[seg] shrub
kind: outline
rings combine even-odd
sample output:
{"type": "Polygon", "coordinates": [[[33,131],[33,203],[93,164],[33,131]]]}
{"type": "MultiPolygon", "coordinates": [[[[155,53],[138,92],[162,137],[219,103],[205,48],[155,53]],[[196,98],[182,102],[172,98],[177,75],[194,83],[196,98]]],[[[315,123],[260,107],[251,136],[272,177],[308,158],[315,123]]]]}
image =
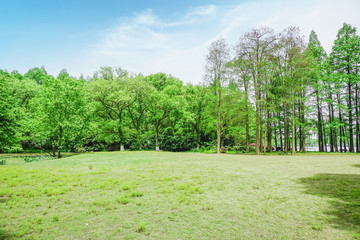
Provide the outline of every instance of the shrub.
{"type": "Polygon", "coordinates": [[[144,222],[140,222],[142,223],[139,223],[137,227],[136,232],[140,233],[141,232],[145,232],[146,230],[146,224],[144,222]]]}
{"type": "Polygon", "coordinates": [[[43,160],[52,159],[52,157],[48,156],[25,156],[24,159],[25,162],[29,162],[43,160]]]}
{"type": "Polygon", "coordinates": [[[7,160],[4,159],[0,160],[0,165],[6,165],[6,161],[7,160]]]}
{"type": "Polygon", "coordinates": [[[8,153],[22,153],[24,151],[22,147],[19,145],[11,147],[8,151],[8,153]]]}
{"type": "Polygon", "coordinates": [[[117,202],[122,204],[125,205],[129,203],[129,201],[127,197],[123,196],[120,197],[116,199],[117,202]]]}

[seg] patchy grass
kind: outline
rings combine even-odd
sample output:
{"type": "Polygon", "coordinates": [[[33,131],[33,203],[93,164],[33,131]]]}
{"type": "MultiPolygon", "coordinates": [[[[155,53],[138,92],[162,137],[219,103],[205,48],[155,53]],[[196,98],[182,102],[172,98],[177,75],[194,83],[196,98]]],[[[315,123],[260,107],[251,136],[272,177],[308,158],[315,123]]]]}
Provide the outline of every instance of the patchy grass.
{"type": "Polygon", "coordinates": [[[109,152],[78,155],[60,159],[26,162],[10,155],[0,155],[8,164],[0,166],[0,239],[210,239],[360,239],[360,155],[350,154],[303,154],[295,157],[274,155],[264,156],[221,154],[146,152],[109,152]]]}

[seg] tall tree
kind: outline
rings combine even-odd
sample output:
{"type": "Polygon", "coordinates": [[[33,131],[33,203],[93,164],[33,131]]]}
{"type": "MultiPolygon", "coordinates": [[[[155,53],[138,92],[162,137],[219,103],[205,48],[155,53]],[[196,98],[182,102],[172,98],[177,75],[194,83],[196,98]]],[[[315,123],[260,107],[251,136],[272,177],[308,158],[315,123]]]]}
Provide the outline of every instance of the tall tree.
{"type": "Polygon", "coordinates": [[[223,95],[222,97],[223,88],[226,84],[228,79],[227,76],[227,65],[229,61],[229,51],[228,46],[224,38],[220,38],[212,43],[209,48],[209,52],[206,58],[205,74],[204,78],[205,82],[209,84],[212,89],[214,96],[214,113],[216,117],[216,126],[217,146],[216,151],[219,155],[221,146],[221,137],[223,129],[222,115],[223,95]]]}
{"type": "Polygon", "coordinates": [[[155,135],[156,151],[160,151],[159,135],[160,129],[163,127],[165,120],[178,111],[182,111],[183,101],[183,95],[182,82],[179,80],[171,76],[167,76],[166,74],[162,73],[159,73],[150,75],[145,78],[147,82],[151,85],[149,92],[149,94],[144,101],[149,117],[149,119],[152,123],[155,131],[155,135]]]}
{"type": "Polygon", "coordinates": [[[56,156],[61,157],[61,151],[69,147],[69,145],[73,145],[82,140],[82,135],[87,125],[86,117],[87,113],[86,100],[84,88],[85,82],[67,77],[61,80],[50,77],[42,80],[42,86],[37,96],[31,101],[33,117],[32,130],[36,134],[37,140],[41,142],[45,141],[52,146],[53,151],[52,153],[55,157],[55,151],[59,152],[56,156]]]}
{"type": "Polygon", "coordinates": [[[16,139],[15,138],[16,128],[17,124],[14,110],[15,104],[15,100],[11,93],[12,78],[10,74],[1,70],[0,71],[0,152],[4,151],[4,148],[12,145],[16,139]]]}
{"type": "Polygon", "coordinates": [[[125,151],[124,145],[126,140],[127,132],[129,125],[127,122],[126,113],[131,105],[135,103],[138,97],[137,90],[141,85],[140,79],[136,78],[136,79],[129,77],[116,77],[112,68],[105,68],[105,71],[100,76],[105,78],[95,78],[90,84],[90,92],[92,97],[95,102],[96,108],[95,108],[99,118],[99,129],[103,130],[99,134],[99,138],[109,143],[118,143],[120,151],[125,151]]]}
{"type": "Polygon", "coordinates": [[[310,80],[311,78],[311,86],[313,90],[313,94],[315,98],[316,103],[317,121],[317,135],[319,152],[324,152],[323,140],[324,136],[322,131],[323,127],[322,126],[323,122],[322,103],[323,88],[324,76],[324,62],[327,56],[325,51],[320,42],[314,30],[312,30],[309,37],[308,49],[309,57],[311,58],[312,70],[310,80]]]}
{"type": "Polygon", "coordinates": [[[348,126],[349,152],[354,152],[354,108],[354,97],[355,93],[358,70],[360,59],[360,40],[356,33],[356,28],[348,24],[344,23],[341,29],[339,30],[330,55],[331,63],[336,78],[345,84],[346,90],[347,114],[348,126]]]}
{"type": "Polygon", "coordinates": [[[262,27],[257,29],[253,29],[249,32],[240,37],[240,39],[237,45],[237,56],[240,56],[248,61],[248,66],[250,70],[255,93],[256,125],[255,155],[260,154],[261,136],[261,127],[262,107],[261,109],[262,101],[262,82],[266,79],[267,75],[268,68],[269,62],[269,57],[274,49],[274,45],[277,39],[272,29],[266,27],[262,27]]]}

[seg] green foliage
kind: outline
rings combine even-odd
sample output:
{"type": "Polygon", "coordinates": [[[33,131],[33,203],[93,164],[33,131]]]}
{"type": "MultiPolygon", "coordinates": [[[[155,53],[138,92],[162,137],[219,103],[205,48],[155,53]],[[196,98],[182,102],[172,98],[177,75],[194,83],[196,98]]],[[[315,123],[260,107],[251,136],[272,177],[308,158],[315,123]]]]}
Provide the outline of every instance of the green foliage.
{"type": "Polygon", "coordinates": [[[84,82],[80,80],[76,80],[69,77],[60,80],[50,77],[42,80],[42,87],[37,95],[31,103],[32,121],[31,130],[34,134],[35,139],[38,139],[39,144],[48,144],[55,150],[59,151],[65,149],[69,146],[74,145],[82,141],[82,138],[87,128],[87,123],[88,115],[84,87],[84,82]]]}
{"type": "Polygon", "coordinates": [[[50,156],[25,156],[24,159],[25,162],[30,162],[44,160],[48,160],[53,158],[50,156]]]}
{"type": "Polygon", "coordinates": [[[10,146],[14,144],[16,140],[16,129],[17,125],[16,118],[16,108],[14,96],[12,95],[12,91],[14,79],[9,73],[0,70],[0,152],[4,152],[3,151],[5,147],[10,146]]]}
{"type": "Polygon", "coordinates": [[[138,232],[139,233],[147,231],[146,230],[146,223],[145,222],[141,222],[137,225],[136,232],[138,232]]]}
{"type": "Polygon", "coordinates": [[[242,35],[236,45],[234,58],[230,59],[230,51],[224,39],[215,40],[210,46],[204,76],[204,85],[183,84],[179,79],[164,73],[157,73],[146,76],[133,74],[121,68],[105,66],[96,71],[91,79],[85,80],[82,75],[78,80],[62,69],[56,78],[48,74],[44,67],[31,69],[22,76],[19,72],[0,71],[0,152],[51,151],[53,156],[66,151],[78,152],[128,150],[149,150],[213,152],[215,147],[218,153],[224,147],[233,152],[253,152],[259,154],[267,145],[267,152],[275,145],[286,153],[292,144],[293,154],[299,145],[304,149],[306,142],[324,149],[330,144],[331,151],[339,151],[336,145],[340,142],[340,150],[360,151],[360,129],[358,120],[360,113],[360,39],[354,27],[344,23],[337,36],[331,53],[328,57],[313,30],[310,35],[307,47],[297,27],[286,28],[279,34],[266,27],[254,29],[242,35]],[[308,139],[316,131],[319,141],[308,139]]]}

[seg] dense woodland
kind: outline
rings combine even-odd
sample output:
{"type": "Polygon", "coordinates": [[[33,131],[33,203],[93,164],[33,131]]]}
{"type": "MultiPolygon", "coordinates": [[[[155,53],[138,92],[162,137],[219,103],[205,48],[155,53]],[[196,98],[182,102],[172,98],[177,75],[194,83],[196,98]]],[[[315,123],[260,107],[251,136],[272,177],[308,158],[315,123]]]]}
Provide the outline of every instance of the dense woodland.
{"type": "Polygon", "coordinates": [[[233,149],[245,152],[253,151],[258,154],[276,150],[294,154],[298,151],[305,152],[305,144],[315,144],[319,151],[344,152],[360,152],[360,98],[360,39],[355,28],[345,23],[338,32],[330,54],[325,52],[313,30],[307,43],[297,27],[290,27],[277,34],[267,26],[251,30],[241,36],[235,46],[228,46],[224,39],[215,40],[209,48],[202,85],[185,84],[173,76],[159,73],[146,76],[130,73],[122,68],[102,67],[91,78],[71,77],[65,69],[56,77],[49,75],[44,67],[31,69],[23,75],[16,71],[10,73],[0,69],[0,152],[46,151],[59,158],[62,151],[142,150],[151,149],[173,151],[198,151],[215,150],[218,152],[233,149]],[[310,141],[310,135],[314,139],[315,143],[310,141]]]}

